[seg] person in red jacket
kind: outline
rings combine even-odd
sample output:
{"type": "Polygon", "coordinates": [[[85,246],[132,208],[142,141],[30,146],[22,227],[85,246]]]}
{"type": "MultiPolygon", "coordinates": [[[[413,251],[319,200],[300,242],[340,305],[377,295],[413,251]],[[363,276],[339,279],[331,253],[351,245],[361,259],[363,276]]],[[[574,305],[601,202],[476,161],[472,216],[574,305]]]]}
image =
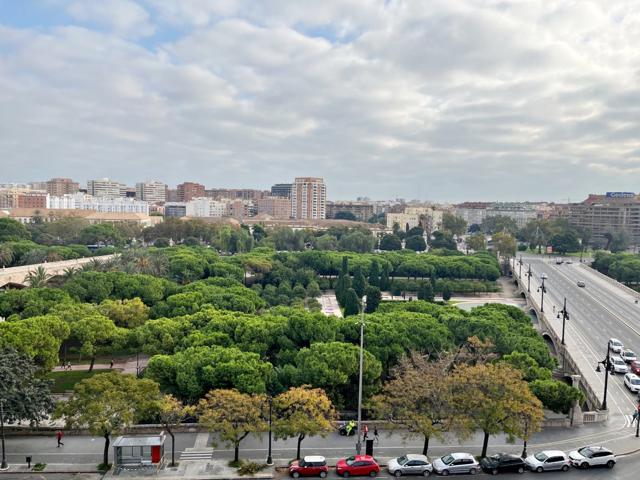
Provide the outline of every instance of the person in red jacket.
{"type": "Polygon", "coordinates": [[[63,436],[63,432],[60,430],[59,429],[56,433],[57,443],[57,447],[64,446],[64,444],[62,441],[63,436]]]}

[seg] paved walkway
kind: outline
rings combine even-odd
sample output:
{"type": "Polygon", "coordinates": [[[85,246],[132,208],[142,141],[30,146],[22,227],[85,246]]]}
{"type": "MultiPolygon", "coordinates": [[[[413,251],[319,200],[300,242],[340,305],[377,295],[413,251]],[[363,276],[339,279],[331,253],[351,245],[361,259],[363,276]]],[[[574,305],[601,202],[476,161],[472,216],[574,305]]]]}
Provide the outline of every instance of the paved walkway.
{"type": "MultiPolygon", "coordinates": [[[[149,356],[144,354],[140,354],[137,359],[134,355],[125,359],[119,358],[114,360],[113,367],[109,364],[104,364],[98,363],[94,364],[94,370],[100,370],[113,368],[122,372],[135,375],[137,373],[137,369],[145,369],[149,360],[149,356]]],[[[70,370],[75,371],[89,371],[90,363],[84,364],[73,364],[70,366],[70,370]]],[[[52,369],[56,372],[69,370],[69,368],[60,366],[57,366],[52,369]]]]}
{"type": "Polygon", "coordinates": [[[342,312],[339,305],[333,290],[329,290],[324,292],[319,299],[322,309],[323,313],[328,316],[333,315],[337,317],[343,317],[342,312]]]}

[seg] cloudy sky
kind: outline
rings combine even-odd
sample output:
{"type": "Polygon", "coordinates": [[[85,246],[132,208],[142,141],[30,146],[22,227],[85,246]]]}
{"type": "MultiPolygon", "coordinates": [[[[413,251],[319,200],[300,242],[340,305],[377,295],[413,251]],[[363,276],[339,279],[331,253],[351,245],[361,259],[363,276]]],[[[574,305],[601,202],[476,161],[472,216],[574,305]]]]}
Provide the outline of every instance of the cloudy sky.
{"type": "Polygon", "coordinates": [[[0,0],[0,182],[37,180],[68,175],[80,181],[107,176],[130,184],[147,179],[159,179],[173,185],[185,180],[200,181],[208,187],[265,187],[300,176],[324,176],[331,200],[366,195],[377,199],[397,197],[450,201],[473,200],[581,200],[590,192],[640,190],[640,3],[635,0],[145,0],[0,0]]]}

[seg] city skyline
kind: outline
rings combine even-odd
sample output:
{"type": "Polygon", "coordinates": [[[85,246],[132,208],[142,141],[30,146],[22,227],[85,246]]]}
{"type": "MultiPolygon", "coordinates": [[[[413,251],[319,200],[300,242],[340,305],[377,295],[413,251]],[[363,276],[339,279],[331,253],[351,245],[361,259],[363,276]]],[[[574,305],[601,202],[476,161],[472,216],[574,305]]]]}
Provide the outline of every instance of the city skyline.
{"type": "Polygon", "coordinates": [[[188,170],[205,185],[263,188],[301,174],[326,178],[330,198],[414,198],[453,202],[468,200],[578,200],[593,192],[637,190],[640,174],[638,70],[635,58],[640,7],[628,2],[582,2],[579,9],[569,2],[430,2],[428,10],[419,2],[332,2],[302,7],[296,3],[264,2],[258,7],[247,1],[207,2],[109,0],[100,3],[74,0],[4,2],[0,30],[3,111],[12,113],[0,118],[0,174],[13,182],[52,177],[114,178],[129,184],[158,177],[167,184],[179,184],[188,170]]]}

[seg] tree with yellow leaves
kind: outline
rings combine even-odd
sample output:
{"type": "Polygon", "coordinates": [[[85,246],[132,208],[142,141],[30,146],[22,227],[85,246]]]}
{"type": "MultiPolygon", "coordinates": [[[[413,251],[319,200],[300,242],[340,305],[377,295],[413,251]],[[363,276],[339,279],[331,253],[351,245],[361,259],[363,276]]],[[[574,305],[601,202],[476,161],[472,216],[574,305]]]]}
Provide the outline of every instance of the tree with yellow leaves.
{"type": "Polygon", "coordinates": [[[285,439],[297,437],[297,451],[296,458],[301,458],[301,442],[308,436],[320,435],[324,437],[329,432],[333,430],[332,422],[338,417],[330,399],[329,399],[324,390],[305,385],[300,387],[294,387],[274,398],[273,404],[275,408],[276,419],[274,423],[274,431],[276,439],[285,439]]]}
{"type": "Polygon", "coordinates": [[[172,438],[171,461],[171,466],[175,466],[175,437],[172,429],[180,424],[184,419],[186,417],[195,413],[195,408],[191,406],[185,406],[182,402],[171,395],[164,395],[159,403],[159,416],[160,422],[172,438]]]}

